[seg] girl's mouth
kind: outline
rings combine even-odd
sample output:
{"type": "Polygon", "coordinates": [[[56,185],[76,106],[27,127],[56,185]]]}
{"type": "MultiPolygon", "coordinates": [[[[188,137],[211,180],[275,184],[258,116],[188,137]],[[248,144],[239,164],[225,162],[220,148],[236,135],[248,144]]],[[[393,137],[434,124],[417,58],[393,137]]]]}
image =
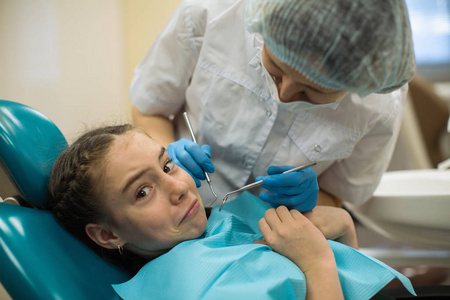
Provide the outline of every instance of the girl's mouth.
{"type": "Polygon", "coordinates": [[[187,211],[184,216],[180,222],[180,224],[187,219],[194,215],[198,210],[200,206],[199,202],[196,198],[191,205],[189,207],[187,211]]]}

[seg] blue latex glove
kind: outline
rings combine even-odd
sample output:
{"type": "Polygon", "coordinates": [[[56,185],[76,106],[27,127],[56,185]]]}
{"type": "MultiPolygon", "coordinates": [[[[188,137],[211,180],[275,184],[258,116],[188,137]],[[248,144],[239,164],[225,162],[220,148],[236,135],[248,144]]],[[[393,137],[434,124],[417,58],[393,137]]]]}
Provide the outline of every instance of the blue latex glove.
{"type": "Polygon", "coordinates": [[[201,186],[200,180],[206,180],[203,170],[209,173],[213,173],[215,170],[214,166],[210,159],[211,153],[211,147],[208,145],[203,145],[201,146],[191,140],[183,138],[170,144],[169,144],[166,150],[169,156],[174,163],[188,172],[193,178],[195,182],[197,187],[201,186]]]}
{"type": "Polygon", "coordinates": [[[260,176],[256,178],[256,181],[263,180],[262,187],[270,191],[271,192],[264,192],[259,194],[260,199],[270,204],[271,206],[276,207],[284,205],[291,209],[296,209],[302,212],[310,211],[316,206],[319,188],[317,181],[317,174],[313,169],[307,168],[300,171],[284,174],[280,174],[295,167],[289,166],[270,166],[267,171],[270,176],[260,176]]]}

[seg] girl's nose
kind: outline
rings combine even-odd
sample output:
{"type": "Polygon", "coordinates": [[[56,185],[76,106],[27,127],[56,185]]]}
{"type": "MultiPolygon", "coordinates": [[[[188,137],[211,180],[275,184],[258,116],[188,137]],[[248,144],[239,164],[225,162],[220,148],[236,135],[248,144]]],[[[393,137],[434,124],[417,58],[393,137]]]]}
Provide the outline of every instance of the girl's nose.
{"type": "Polygon", "coordinates": [[[189,185],[185,182],[176,178],[172,177],[170,177],[167,181],[166,187],[169,191],[170,193],[170,200],[172,204],[177,205],[183,201],[184,197],[188,192],[189,188],[189,185]]]}

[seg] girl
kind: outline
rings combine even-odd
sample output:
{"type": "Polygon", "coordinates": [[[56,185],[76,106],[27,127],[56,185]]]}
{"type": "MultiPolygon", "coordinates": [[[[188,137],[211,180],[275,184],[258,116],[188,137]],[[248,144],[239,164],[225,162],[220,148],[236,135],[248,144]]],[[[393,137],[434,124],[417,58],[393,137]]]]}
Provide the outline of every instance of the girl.
{"type": "Polygon", "coordinates": [[[165,149],[140,130],[127,125],[97,128],[83,135],[61,154],[53,167],[49,185],[50,201],[53,213],[65,228],[87,244],[97,253],[133,273],[139,272],[128,282],[113,287],[123,299],[200,299],[225,299],[250,297],[260,299],[286,298],[327,299],[368,299],[392,279],[396,277],[408,284],[407,279],[392,269],[358,252],[355,232],[351,217],[342,209],[330,207],[317,207],[312,211],[304,214],[281,206],[275,209],[268,209],[254,196],[245,194],[227,205],[221,213],[216,206],[209,215],[206,211],[193,179],[188,173],[171,161],[165,149]],[[326,239],[333,239],[351,246],[346,246],[326,239]],[[254,207],[249,212],[241,207],[254,207]]]}

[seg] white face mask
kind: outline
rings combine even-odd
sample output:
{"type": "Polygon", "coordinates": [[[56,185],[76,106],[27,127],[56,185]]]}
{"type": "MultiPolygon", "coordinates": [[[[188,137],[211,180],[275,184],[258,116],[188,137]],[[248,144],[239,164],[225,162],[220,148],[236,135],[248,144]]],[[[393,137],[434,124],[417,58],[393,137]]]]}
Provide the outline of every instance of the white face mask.
{"type": "Polygon", "coordinates": [[[289,111],[294,112],[302,111],[317,108],[322,108],[326,107],[331,109],[336,110],[340,102],[347,94],[343,94],[341,98],[337,99],[335,102],[324,104],[314,104],[304,101],[298,101],[290,102],[286,103],[281,101],[278,94],[278,89],[272,77],[264,66],[261,57],[261,64],[266,82],[270,92],[272,99],[280,106],[289,111]]]}

